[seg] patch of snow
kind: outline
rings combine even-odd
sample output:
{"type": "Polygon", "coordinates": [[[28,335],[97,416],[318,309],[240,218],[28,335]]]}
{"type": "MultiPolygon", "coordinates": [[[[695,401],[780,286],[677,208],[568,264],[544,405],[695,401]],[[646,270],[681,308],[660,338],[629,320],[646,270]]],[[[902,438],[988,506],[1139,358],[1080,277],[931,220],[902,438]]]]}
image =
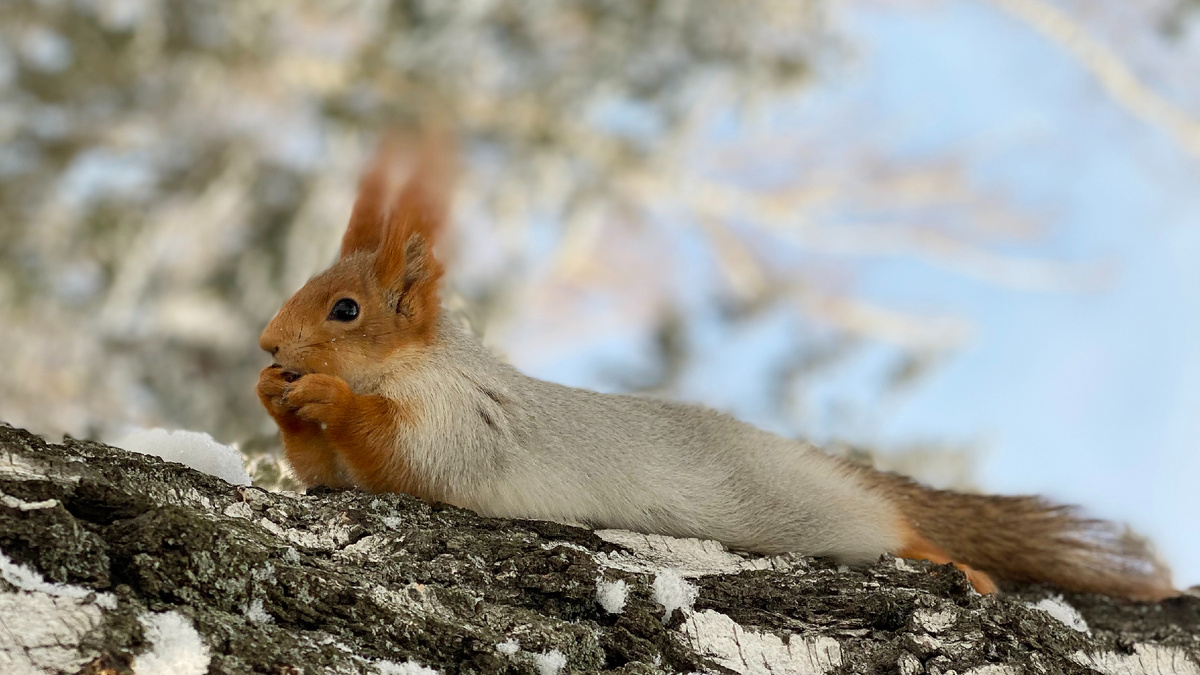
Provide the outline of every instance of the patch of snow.
{"type": "Polygon", "coordinates": [[[376,670],[379,675],[439,675],[439,671],[424,666],[411,660],[406,661],[398,664],[391,661],[379,661],[374,663],[376,670]]]}
{"type": "Polygon", "coordinates": [[[628,597],[628,584],[623,580],[618,579],[612,582],[601,580],[597,582],[597,600],[601,607],[609,614],[617,614],[622,613],[628,597]]]}
{"type": "Polygon", "coordinates": [[[736,672],[746,675],[769,675],[779,673],[788,673],[794,675],[822,675],[842,666],[841,646],[835,639],[825,636],[812,637],[792,635],[786,644],[777,635],[745,629],[724,614],[710,610],[704,610],[690,615],[680,629],[690,645],[699,653],[736,672]]]}
{"type": "Polygon", "coordinates": [[[678,571],[669,568],[659,571],[652,585],[655,601],[664,607],[663,621],[667,621],[676,609],[680,609],[686,612],[690,612],[699,592],[697,588],[683,579],[678,571]]]}
{"type": "Polygon", "coordinates": [[[85,600],[92,598],[95,604],[105,609],[115,609],[117,604],[116,597],[106,593],[99,593],[83,587],[46,581],[40,574],[26,566],[15,562],[2,552],[0,552],[0,577],[12,585],[24,591],[44,594],[55,597],[78,600],[85,600]]]}
{"type": "Polygon", "coordinates": [[[496,651],[506,656],[514,656],[520,649],[518,641],[512,638],[510,638],[504,642],[500,643],[495,646],[496,651]]]}
{"type": "Polygon", "coordinates": [[[275,566],[267,560],[261,568],[256,568],[251,571],[251,578],[257,581],[274,581],[276,572],[275,566]]]}
{"type": "Polygon", "coordinates": [[[534,656],[534,662],[539,675],[559,675],[565,667],[567,662],[566,657],[557,648],[534,656]]]}
{"type": "Polygon", "coordinates": [[[264,603],[261,598],[255,598],[247,605],[243,605],[242,610],[247,619],[254,623],[263,624],[269,624],[274,622],[273,616],[265,610],[264,603]]]}
{"type": "Polygon", "coordinates": [[[137,675],[206,675],[212,655],[188,618],[175,611],[166,612],[144,615],[138,619],[143,627],[146,639],[152,644],[151,650],[136,657],[132,668],[137,675]]]}
{"type": "Polygon", "coordinates": [[[1090,630],[1086,622],[1074,607],[1069,604],[1060,596],[1053,597],[1044,599],[1035,604],[1026,603],[1032,608],[1046,613],[1068,627],[1085,634],[1090,634],[1090,630]]]}
{"type": "Polygon", "coordinates": [[[164,460],[183,464],[236,485],[251,485],[251,480],[245,469],[242,456],[236,447],[224,445],[217,442],[207,433],[182,430],[171,431],[156,428],[135,430],[113,444],[128,451],[159,457],[164,460]]]}

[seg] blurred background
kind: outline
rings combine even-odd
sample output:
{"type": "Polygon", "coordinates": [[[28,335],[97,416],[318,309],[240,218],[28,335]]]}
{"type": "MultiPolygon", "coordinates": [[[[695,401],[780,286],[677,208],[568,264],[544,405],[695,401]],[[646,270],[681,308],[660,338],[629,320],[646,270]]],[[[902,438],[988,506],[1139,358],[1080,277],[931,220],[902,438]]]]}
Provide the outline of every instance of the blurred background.
{"type": "Polygon", "coordinates": [[[263,485],[286,486],[274,427],[252,394],[257,372],[269,360],[256,349],[257,335],[285,298],[333,260],[363,166],[383,130],[435,119],[458,137],[464,164],[448,242],[448,302],[493,348],[531,375],[579,386],[703,402],[780,433],[808,438],[942,486],[1044,494],[1132,524],[1155,540],[1185,586],[1200,579],[1200,108],[1200,3],[1190,0],[762,0],[757,2],[604,0],[435,2],[73,0],[9,0],[0,14],[0,420],[48,435],[114,439],[136,425],[200,430],[242,448],[263,485]]]}

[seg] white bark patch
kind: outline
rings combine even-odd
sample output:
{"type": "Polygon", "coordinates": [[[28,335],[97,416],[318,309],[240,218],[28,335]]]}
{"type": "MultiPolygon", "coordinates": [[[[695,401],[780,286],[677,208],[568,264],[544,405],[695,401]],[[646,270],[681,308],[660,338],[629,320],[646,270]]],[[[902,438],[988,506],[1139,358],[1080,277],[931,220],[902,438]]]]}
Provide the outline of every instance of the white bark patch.
{"type": "Polygon", "coordinates": [[[388,588],[381,586],[373,586],[366,592],[373,601],[403,617],[421,616],[438,618],[439,620],[454,621],[457,615],[440,602],[428,586],[417,583],[411,583],[401,588],[388,588]]]}
{"type": "Polygon", "coordinates": [[[266,517],[258,519],[258,524],[273,534],[286,540],[293,545],[306,548],[330,551],[334,551],[343,547],[349,543],[351,530],[348,526],[341,524],[329,524],[317,532],[294,529],[284,529],[266,517]]]}
{"type": "Polygon", "coordinates": [[[77,648],[83,636],[96,627],[102,619],[102,612],[99,606],[78,598],[62,597],[36,592],[18,591],[14,593],[0,593],[0,672],[17,675],[60,672],[76,672],[96,655],[81,654],[77,648]]]}
{"type": "Polygon", "coordinates": [[[0,490],[0,504],[8,508],[23,511],[31,511],[52,508],[60,503],[55,499],[50,499],[34,502],[29,502],[7,494],[0,490]]]}
{"type": "Polygon", "coordinates": [[[0,673],[22,674],[27,673],[75,672],[96,655],[82,655],[77,647],[84,636],[102,621],[102,608],[114,608],[117,604],[114,596],[71,585],[48,582],[38,573],[23,565],[19,565],[0,552],[0,578],[18,590],[0,594],[0,673]]]}
{"type": "Polygon", "coordinates": [[[0,457],[0,477],[10,480],[17,480],[26,481],[31,480],[48,481],[58,485],[71,485],[78,484],[81,476],[67,472],[61,468],[47,468],[40,464],[12,454],[0,457]]]}
{"type": "Polygon", "coordinates": [[[897,663],[897,668],[900,675],[918,675],[924,672],[924,667],[921,661],[915,656],[908,652],[903,652],[900,656],[897,663]]]}
{"type": "Polygon", "coordinates": [[[115,609],[117,599],[109,593],[98,593],[82,587],[46,581],[40,574],[24,565],[17,564],[0,551],[0,577],[10,584],[21,590],[67,599],[86,600],[107,609],[115,609]]]}
{"type": "Polygon", "coordinates": [[[725,615],[711,610],[690,614],[681,629],[695,651],[738,673],[745,675],[785,674],[790,675],[821,675],[841,666],[842,660],[840,645],[836,640],[825,636],[810,637],[793,635],[787,644],[777,635],[747,630],[725,615]]]}
{"type": "Polygon", "coordinates": [[[1142,644],[1134,645],[1134,654],[1121,654],[1110,652],[1087,654],[1081,651],[1074,654],[1072,659],[1081,665],[1092,668],[1105,675],[1200,675],[1200,666],[1179,648],[1142,644]]]}
{"type": "Polygon", "coordinates": [[[424,666],[416,662],[410,660],[402,663],[397,663],[390,661],[380,661],[375,663],[374,666],[378,675],[439,675],[439,671],[424,666]]]}
{"type": "Polygon", "coordinates": [[[923,608],[916,610],[911,617],[916,628],[932,634],[940,634],[953,627],[957,620],[957,612],[954,608],[943,607],[937,609],[923,608]]]}
{"type": "Polygon", "coordinates": [[[1081,633],[1092,634],[1086,622],[1074,607],[1069,604],[1060,596],[1044,599],[1035,604],[1029,604],[1030,607],[1048,614],[1066,626],[1081,633]]]}
{"type": "Polygon", "coordinates": [[[659,535],[651,535],[621,530],[596,530],[595,534],[604,540],[628,549],[630,553],[612,553],[598,556],[598,561],[601,565],[634,573],[649,574],[664,568],[676,569],[682,576],[689,578],[767,569],[778,571],[786,571],[805,565],[798,556],[752,557],[746,558],[730,552],[721,544],[715,541],[690,538],[677,538],[659,535]]]}
{"type": "Polygon", "coordinates": [[[250,505],[244,502],[236,502],[226,507],[223,512],[225,516],[247,519],[254,517],[254,511],[250,505]]]}
{"type": "Polygon", "coordinates": [[[989,664],[971,669],[965,672],[964,675],[1019,675],[1018,671],[1014,668],[1010,666],[1004,665],[989,664]]]}
{"type": "Polygon", "coordinates": [[[378,535],[367,535],[361,539],[340,549],[334,553],[333,558],[339,562],[348,564],[359,563],[372,563],[386,561],[389,552],[385,545],[387,540],[378,535]]]}

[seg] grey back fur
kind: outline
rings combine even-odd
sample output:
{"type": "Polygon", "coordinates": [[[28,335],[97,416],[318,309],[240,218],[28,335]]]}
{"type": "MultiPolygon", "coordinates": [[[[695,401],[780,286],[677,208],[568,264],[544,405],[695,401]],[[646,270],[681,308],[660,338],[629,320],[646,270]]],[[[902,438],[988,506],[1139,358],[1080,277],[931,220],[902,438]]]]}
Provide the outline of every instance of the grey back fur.
{"type": "Polygon", "coordinates": [[[497,359],[473,336],[447,318],[441,318],[432,353],[424,352],[419,365],[400,363],[377,381],[351,384],[358,390],[416,404],[417,424],[405,427],[395,450],[439,500],[492,516],[531,518],[676,536],[714,539],[736,549],[768,553],[791,552],[830,556],[847,563],[865,563],[902,546],[903,521],[893,504],[863,483],[841,462],[810,445],[776,436],[708,408],[633,396],[601,394],[533,379],[497,359]]]}

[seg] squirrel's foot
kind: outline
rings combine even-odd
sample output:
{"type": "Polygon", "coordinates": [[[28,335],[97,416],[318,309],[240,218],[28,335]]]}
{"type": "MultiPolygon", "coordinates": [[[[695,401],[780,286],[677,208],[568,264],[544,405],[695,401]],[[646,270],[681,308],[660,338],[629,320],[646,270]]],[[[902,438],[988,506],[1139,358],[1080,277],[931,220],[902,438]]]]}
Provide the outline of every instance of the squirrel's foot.
{"type": "Polygon", "coordinates": [[[999,590],[997,585],[990,575],[967,565],[961,563],[953,562],[954,566],[964,573],[967,579],[975,590],[982,595],[995,594],[999,590]]]}
{"type": "Polygon", "coordinates": [[[964,573],[968,581],[977,592],[984,595],[998,593],[998,588],[994,580],[986,573],[952,559],[949,554],[925,538],[914,532],[909,535],[909,542],[905,547],[896,553],[898,557],[911,559],[928,560],[937,564],[951,564],[964,573]]]}

